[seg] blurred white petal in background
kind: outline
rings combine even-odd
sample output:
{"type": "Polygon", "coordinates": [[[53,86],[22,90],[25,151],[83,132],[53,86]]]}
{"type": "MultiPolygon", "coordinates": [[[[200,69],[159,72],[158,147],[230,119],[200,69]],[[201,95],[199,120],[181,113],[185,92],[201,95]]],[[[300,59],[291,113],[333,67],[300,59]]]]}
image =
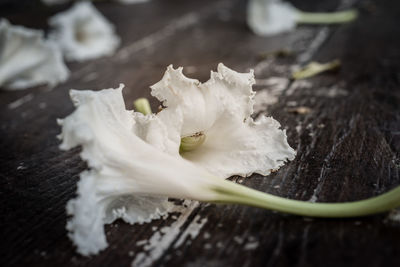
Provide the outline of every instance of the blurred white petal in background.
{"type": "Polygon", "coordinates": [[[258,35],[264,36],[268,36],[280,33],[289,31],[295,28],[296,26],[298,15],[297,9],[293,7],[290,3],[285,3],[279,0],[251,0],[248,4],[247,16],[247,20],[248,24],[252,31],[258,35]]]}
{"type": "Polygon", "coordinates": [[[61,48],[64,54],[64,57],[69,61],[82,61],[112,55],[120,44],[120,38],[116,35],[114,27],[90,2],[78,2],[70,9],[64,12],[58,14],[49,19],[49,23],[54,29],[50,36],[61,48]]]}
{"type": "Polygon", "coordinates": [[[63,61],[61,52],[58,47],[54,43],[43,38],[43,31],[30,29],[20,26],[14,26],[4,19],[0,23],[0,87],[9,90],[14,90],[23,89],[39,85],[46,84],[53,86],[66,80],[69,76],[69,72],[63,61]]]}

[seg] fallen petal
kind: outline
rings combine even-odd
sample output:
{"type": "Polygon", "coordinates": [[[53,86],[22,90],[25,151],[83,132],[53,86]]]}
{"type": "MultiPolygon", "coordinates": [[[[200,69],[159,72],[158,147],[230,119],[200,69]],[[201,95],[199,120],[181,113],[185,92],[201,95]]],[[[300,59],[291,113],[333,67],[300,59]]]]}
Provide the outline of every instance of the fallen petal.
{"type": "Polygon", "coordinates": [[[0,87],[9,90],[16,90],[23,89],[39,85],[47,84],[52,87],[61,82],[65,81],[69,75],[69,72],[63,61],[61,53],[58,48],[53,42],[44,40],[42,31],[30,29],[20,26],[13,26],[7,20],[3,19],[0,23],[0,87]]]}
{"type": "Polygon", "coordinates": [[[77,2],[72,8],[64,12],[58,14],[50,18],[49,23],[54,29],[50,35],[50,38],[54,40],[61,48],[66,59],[70,61],[82,61],[112,55],[120,44],[120,39],[116,34],[113,25],[89,2],[77,2]]]}
{"type": "Polygon", "coordinates": [[[278,0],[250,0],[248,4],[247,11],[247,22],[252,31],[256,34],[262,36],[269,36],[293,30],[296,26],[298,17],[299,17],[298,10],[289,3],[278,0]]]}

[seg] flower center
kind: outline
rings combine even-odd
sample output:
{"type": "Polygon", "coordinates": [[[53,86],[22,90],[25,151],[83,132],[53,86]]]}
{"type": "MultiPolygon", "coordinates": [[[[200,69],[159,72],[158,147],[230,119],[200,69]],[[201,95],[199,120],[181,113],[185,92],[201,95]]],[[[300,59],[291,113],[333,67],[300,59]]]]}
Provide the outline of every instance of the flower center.
{"type": "Polygon", "coordinates": [[[181,140],[179,151],[181,153],[189,152],[194,150],[196,149],[203,144],[206,138],[206,135],[202,132],[198,132],[190,136],[182,137],[181,140]]]}
{"type": "MultiPolygon", "coordinates": [[[[189,136],[181,137],[181,140],[179,149],[179,153],[183,153],[192,151],[196,149],[204,143],[206,139],[206,135],[202,132],[198,132],[194,134],[189,136]]],[[[137,112],[139,112],[145,115],[153,114],[152,113],[152,112],[150,104],[147,98],[139,98],[134,101],[133,104],[137,112]]]]}

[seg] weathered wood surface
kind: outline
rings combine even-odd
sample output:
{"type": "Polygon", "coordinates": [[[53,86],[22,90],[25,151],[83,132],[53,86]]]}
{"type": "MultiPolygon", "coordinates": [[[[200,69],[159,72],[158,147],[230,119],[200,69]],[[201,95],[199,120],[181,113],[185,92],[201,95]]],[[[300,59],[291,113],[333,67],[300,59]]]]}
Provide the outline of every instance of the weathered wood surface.
{"type": "MultiPolygon", "coordinates": [[[[287,131],[290,143],[297,151],[297,158],[268,177],[254,175],[247,179],[233,179],[256,189],[295,199],[322,201],[347,201],[361,199],[382,193],[399,184],[400,110],[400,29],[398,25],[399,1],[343,1],[359,8],[362,14],[356,22],[336,27],[299,27],[296,31],[271,38],[263,38],[252,35],[245,24],[245,1],[152,1],[148,3],[128,6],[109,3],[97,3],[98,8],[115,24],[123,45],[114,57],[69,65],[72,74],[69,80],[50,91],[43,87],[15,92],[0,92],[0,140],[1,266],[158,266],[400,266],[400,223],[389,219],[386,214],[357,219],[323,220],[284,215],[250,207],[200,204],[192,201],[183,212],[148,224],[132,226],[119,221],[106,227],[109,247],[97,256],[83,258],[76,253],[66,234],[65,203],[74,196],[79,173],[86,167],[79,158],[78,151],[60,152],[58,147],[56,118],[64,117],[74,110],[68,96],[68,89],[98,89],[116,87],[121,82],[126,84],[125,93],[127,108],[136,97],[149,96],[149,86],[160,79],[167,65],[185,66],[187,75],[205,81],[219,61],[240,72],[254,67],[259,84],[255,88],[261,93],[277,96],[280,100],[260,110],[275,117],[287,131]],[[300,82],[290,82],[285,86],[285,79],[279,79],[279,89],[261,84],[271,83],[271,77],[289,78],[291,67],[312,60],[327,61],[340,58],[343,66],[338,73],[328,73],[300,82]],[[287,48],[295,52],[295,57],[260,60],[259,53],[287,48]],[[290,111],[294,106],[306,106],[312,110],[307,114],[296,114],[290,111]],[[160,240],[154,247],[146,247],[140,240],[160,240]],[[159,231],[169,225],[168,232],[159,231]]],[[[4,0],[0,13],[14,23],[45,29],[47,17],[66,7],[48,8],[24,0],[20,6],[4,0]]],[[[341,4],[337,1],[310,1],[299,2],[297,6],[309,11],[336,10],[341,4]]]]}

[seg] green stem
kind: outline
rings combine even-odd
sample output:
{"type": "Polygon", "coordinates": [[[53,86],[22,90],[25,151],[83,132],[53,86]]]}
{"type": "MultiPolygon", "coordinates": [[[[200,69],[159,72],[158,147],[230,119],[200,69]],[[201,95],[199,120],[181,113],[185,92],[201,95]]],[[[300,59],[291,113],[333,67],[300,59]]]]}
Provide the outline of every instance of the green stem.
{"type": "Polygon", "coordinates": [[[150,107],[149,101],[145,98],[139,98],[133,102],[135,110],[138,112],[143,113],[141,114],[147,115],[152,114],[151,105],[150,107]]]}
{"type": "Polygon", "coordinates": [[[354,9],[350,9],[350,10],[328,13],[319,13],[305,12],[299,11],[299,18],[297,19],[297,23],[310,24],[329,24],[344,23],[349,22],[357,18],[358,14],[358,11],[354,9]]]}
{"type": "Polygon", "coordinates": [[[381,195],[364,200],[351,202],[337,203],[314,203],[305,201],[293,200],[280,197],[265,193],[240,185],[228,181],[224,181],[219,185],[212,189],[218,194],[218,199],[214,202],[219,203],[241,204],[263,208],[297,215],[315,217],[354,217],[365,216],[388,211],[400,206],[400,186],[381,195]]]}

